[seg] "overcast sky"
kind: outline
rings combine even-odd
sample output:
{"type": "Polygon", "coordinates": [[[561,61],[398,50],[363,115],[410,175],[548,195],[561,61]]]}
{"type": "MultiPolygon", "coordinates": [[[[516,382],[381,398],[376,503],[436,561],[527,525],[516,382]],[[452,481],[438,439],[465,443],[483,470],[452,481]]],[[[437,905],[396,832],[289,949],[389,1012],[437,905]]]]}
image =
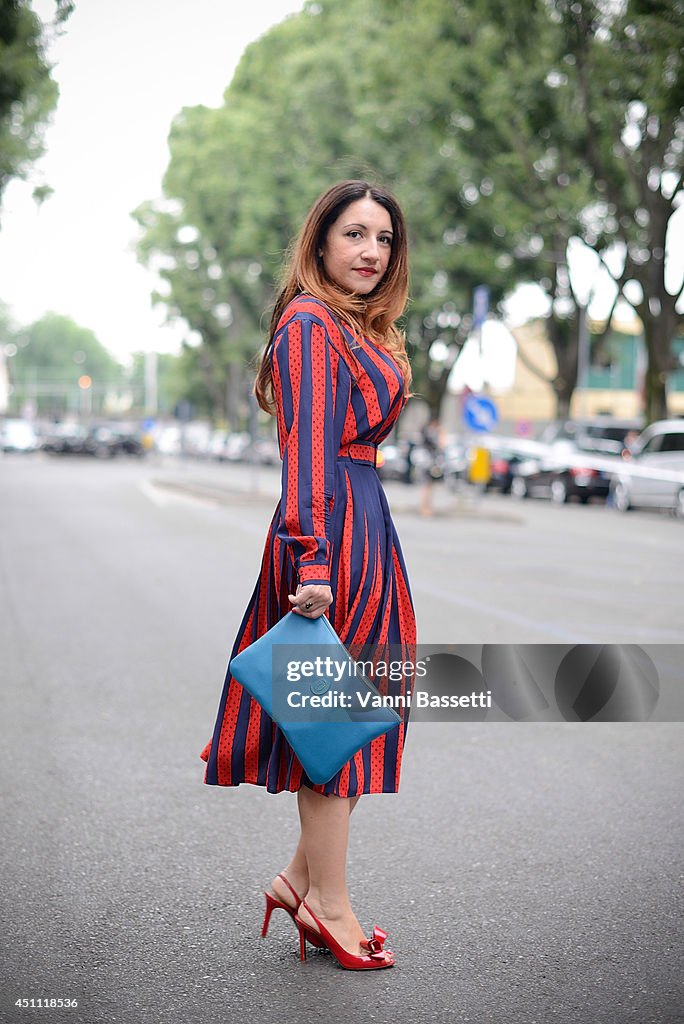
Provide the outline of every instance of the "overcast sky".
{"type": "MultiPolygon", "coordinates": [[[[67,315],[93,331],[118,359],[135,350],[176,351],[182,332],[162,326],[163,310],[152,310],[150,295],[156,280],[138,264],[131,248],[137,229],[129,213],[143,201],[160,195],[162,177],[168,163],[167,136],[172,118],[182,107],[200,104],[217,107],[246,46],[288,15],[302,9],[304,0],[251,0],[246,4],[223,0],[76,0],[76,8],[49,54],[60,89],[59,103],[46,137],[47,153],[32,175],[31,183],[12,182],[7,188],[0,213],[0,296],[19,325],[28,324],[50,309],[67,315]],[[37,209],[30,193],[43,180],[55,189],[55,195],[37,209]]],[[[52,20],[55,0],[34,0],[33,8],[43,20],[52,20]]]]}

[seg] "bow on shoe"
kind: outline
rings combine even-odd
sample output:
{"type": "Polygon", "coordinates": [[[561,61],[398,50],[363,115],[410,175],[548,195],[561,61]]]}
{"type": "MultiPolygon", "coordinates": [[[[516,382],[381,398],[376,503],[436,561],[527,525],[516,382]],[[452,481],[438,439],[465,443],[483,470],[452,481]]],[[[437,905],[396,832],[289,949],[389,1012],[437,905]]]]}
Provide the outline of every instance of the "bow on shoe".
{"type": "Polygon", "coordinates": [[[364,940],[362,944],[369,950],[371,957],[378,959],[384,959],[390,952],[382,950],[387,937],[387,933],[376,925],[373,930],[373,938],[364,940]]]}

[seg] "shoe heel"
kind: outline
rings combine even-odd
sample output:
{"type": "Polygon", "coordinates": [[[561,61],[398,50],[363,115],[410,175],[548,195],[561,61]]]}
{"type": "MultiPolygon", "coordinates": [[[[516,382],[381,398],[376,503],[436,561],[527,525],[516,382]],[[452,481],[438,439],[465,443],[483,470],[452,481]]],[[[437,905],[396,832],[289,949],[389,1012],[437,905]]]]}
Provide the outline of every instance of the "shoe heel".
{"type": "Polygon", "coordinates": [[[300,961],[306,961],[306,931],[305,927],[297,922],[300,940],[300,961]]]}
{"type": "Polygon", "coordinates": [[[279,907],[280,903],[274,899],[267,893],[265,893],[266,907],[263,924],[262,926],[261,937],[266,938],[270,921],[273,910],[279,907]]]}

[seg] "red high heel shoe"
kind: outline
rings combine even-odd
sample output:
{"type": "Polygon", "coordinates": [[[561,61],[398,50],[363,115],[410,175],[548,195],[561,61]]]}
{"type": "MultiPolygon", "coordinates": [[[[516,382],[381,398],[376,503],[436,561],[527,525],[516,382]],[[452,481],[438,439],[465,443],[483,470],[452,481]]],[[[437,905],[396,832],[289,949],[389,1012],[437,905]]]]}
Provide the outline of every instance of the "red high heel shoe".
{"type": "MultiPolygon", "coordinates": [[[[299,906],[304,906],[316,924],[319,931],[317,938],[321,939],[342,967],[349,970],[381,969],[394,966],[395,962],[391,951],[382,949],[388,935],[381,929],[375,926],[372,939],[364,939],[362,944],[369,948],[369,954],[359,956],[351,954],[340,945],[311,910],[303,899],[299,906]]],[[[311,936],[316,933],[295,914],[294,919],[299,931],[300,939],[300,961],[306,961],[306,940],[311,941],[311,936]]]]}
{"type": "MultiPolygon", "coordinates": [[[[296,923],[296,912],[303,901],[283,874],[276,876],[281,879],[293,896],[296,902],[296,907],[294,910],[287,904],[278,899],[275,895],[265,892],[266,906],[265,914],[261,934],[262,938],[266,937],[272,913],[275,909],[284,909],[296,923]]],[[[307,928],[307,937],[310,943],[319,948],[325,948],[327,944],[313,931],[307,928]]]]}

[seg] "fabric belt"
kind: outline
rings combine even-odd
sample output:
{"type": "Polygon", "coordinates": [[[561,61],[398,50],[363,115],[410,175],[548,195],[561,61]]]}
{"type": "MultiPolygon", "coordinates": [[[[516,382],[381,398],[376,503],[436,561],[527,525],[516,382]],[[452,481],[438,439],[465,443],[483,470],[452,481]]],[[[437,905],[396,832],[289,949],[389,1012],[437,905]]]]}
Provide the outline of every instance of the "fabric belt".
{"type": "Polygon", "coordinates": [[[338,460],[347,460],[358,464],[367,465],[375,468],[377,465],[377,454],[378,446],[374,444],[356,443],[351,443],[341,448],[338,454],[338,460]]]}

